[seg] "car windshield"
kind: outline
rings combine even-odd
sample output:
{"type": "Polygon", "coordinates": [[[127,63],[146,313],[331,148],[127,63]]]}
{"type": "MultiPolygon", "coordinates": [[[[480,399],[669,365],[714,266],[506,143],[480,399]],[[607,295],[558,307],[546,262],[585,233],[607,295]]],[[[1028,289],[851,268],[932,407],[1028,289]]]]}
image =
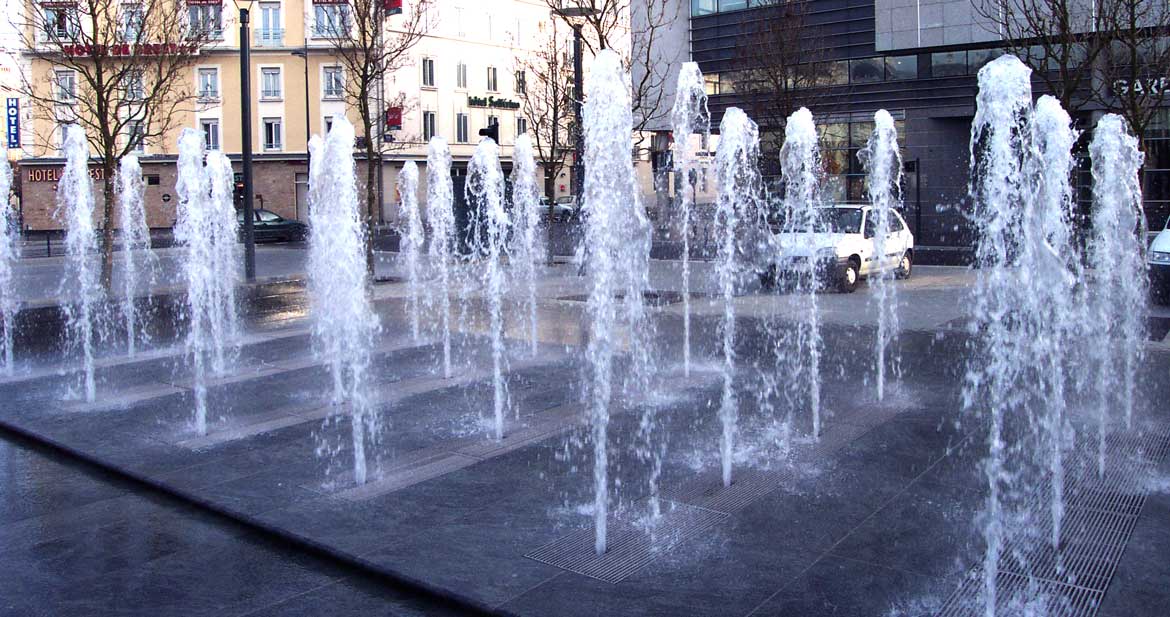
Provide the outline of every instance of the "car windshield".
{"type": "MultiPolygon", "coordinates": [[[[862,210],[858,208],[840,207],[816,208],[817,220],[813,231],[818,232],[845,233],[854,234],[861,232],[862,210]]],[[[787,229],[787,216],[782,213],[775,213],[769,216],[769,222],[775,231],[781,230],[801,232],[806,230],[798,229],[787,229]]]]}
{"type": "Polygon", "coordinates": [[[573,196],[561,196],[556,199],[556,203],[566,205],[572,205],[573,201],[573,196]]]}
{"type": "Polygon", "coordinates": [[[276,222],[282,220],[279,216],[272,212],[264,210],[258,211],[259,219],[264,222],[276,222]]]}
{"type": "Polygon", "coordinates": [[[818,211],[821,228],[831,232],[852,234],[861,233],[862,211],[857,208],[823,208],[818,211]]]}

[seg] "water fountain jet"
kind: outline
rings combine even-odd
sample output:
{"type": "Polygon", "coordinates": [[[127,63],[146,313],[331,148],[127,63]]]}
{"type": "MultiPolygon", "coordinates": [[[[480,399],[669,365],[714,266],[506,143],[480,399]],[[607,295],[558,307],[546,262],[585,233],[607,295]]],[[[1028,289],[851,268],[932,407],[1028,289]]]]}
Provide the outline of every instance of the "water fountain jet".
{"type": "Polygon", "coordinates": [[[538,238],[540,220],[539,193],[535,158],[531,139],[528,134],[517,136],[513,151],[512,193],[514,206],[513,211],[515,220],[513,259],[519,262],[522,282],[527,295],[526,301],[529,325],[530,353],[535,357],[538,345],[536,288],[537,276],[536,262],[544,254],[538,238]]]}
{"type": "Polygon", "coordinates": [[[121,260],[122,264],[121,313],[126,330],[127,352],[130,357],[135,356],[139,342],[147,342],[147,336],[141,331],[143,318],[138,307],[138,297],[144,293],[149,293],[156,278],[157,262],[151,249],[150,231],[147,224],[143,194],[144,188],[142,173],[138,158],[133,154],[124,156],[120,164],[116,192],[122,230],[121,239],[122,243],[121,260]]]}
{"type": "Polygon", "coordinates": [[[417,195],[418,180],[419,176],[415,161],[405,161],[398,177],[398,189],[401,209],[400,216],[404,218],[406,223],[401,239],[400,255],[405,264],[408,294],[407,309],[409,315],[412,338],[416,343],[420,340],[420,306],[421,268],[420,259],[424,242],[424,237],[417,195]]]}
{"type": "Polygon", "coordinates": [[[676,97],[671,113],[671,119],[674,138],[674,157],[680,221],[679,226],[682,242],[681,264],[683,311],[683,358],[684,374],[689,376],[691,361],[690,249],[691,219],[695,198],[691,179],[696,170],[695,157],[690,147],[690,137],[698,131],[703,135],[705,144],[710,131],[710,117],[707,107],[707,98],[703,76],[697,62],[684,62],[681,68],[676,85],[676,97]]]}
{"type": "Polygon", "coordinates": [[[433,137],[428,144],[427,182],[427,216],[431,232],[429,251],[431,262],[438,271],[438,289],[439,313],[442,344],[442,362],[444,379],[452,378],[451,358],[450,297],[451,258],[455,249],[455,220],[453,208],[453,184],[450,171],[451,157],[447,142],[440,137],[433,137]]]}
{"type": "Polygon", "coordinates": [[[0,144],[0,185],[0,330],[0,363],[0,373],[11,377],[15,372],[15,361],[14,338],[15,317],[20,304],[15,292],[14,279],[14,270],[18,256],[17,239],[18,227],[17,220],[18,212],[11,206],[9,198],[13,177],[11,166],[7,162],[7,150],[5,144],[0,144]]]}

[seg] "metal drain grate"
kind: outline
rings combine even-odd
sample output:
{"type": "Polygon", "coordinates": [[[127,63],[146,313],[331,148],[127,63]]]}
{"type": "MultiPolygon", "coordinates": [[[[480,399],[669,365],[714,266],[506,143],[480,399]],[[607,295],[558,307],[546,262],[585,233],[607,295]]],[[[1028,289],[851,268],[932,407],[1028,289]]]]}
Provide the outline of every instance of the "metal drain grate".
{"type": "MultiPolygon", "coordinates": [[[[1030,614],[1044,615],[1048,617],[1092,617],[1096,612],[1103,597],[1103,592],[1082,587],[1037,579],[1030,579],[1023,575],[1001,571],[996,577],[997,589],[996,614],[1005,615],[1030,614]],[[1029,605],[1034,609],[1029,613],[1023,605],[1029,605]]],[[[983,582],[981,569],[975,569],[964,581],[943,607],[937,617],[984,617],[985,609],[981,596],[983,582]]]]}
{"type": "Polygon", "coordinates": [[[723,487],[721,471],[713,471],[702,474],[693,480],[676,487],[663,491],[662,495],[664,499],[725,513],[737,512],[781,486],[793,477],[792,472],[787,470],[769,471],[751,469],[733,470],[731,487],[723,487]]]}
{"type": "MultiPolygon", "coordinates": [[[[997,610],[1013,614],[1021,612],[1019,602],[1041,603],[1049,617],[1094,617],[1136,526],[1147,492],[1142,482],[1152,466],[1158,464],[1170,451],[1170,427],[1162,426],[1150,429],[1113,433],[1106,438],[1106,473],[1098,478],[1096,457],[1086,452],[1070,458],[1066,467],[1066,507],[1059,550],[1054,550],[1048,540],[1052,531],[1051,517],[1046,516],[1051,490],[1050,481],[1036,487],[1029,508],[1040,517],[1033,533],[1018,532],[1009,536],[1002,552],[997,575],[997,610]]],[[[939,617],[977,616],[985,613],[982,598],[982,570],[980,566],[975,568],[948,600],[939,617]]]]}
{"type": "Polygon", "coordinates": [[[606,582],[616,584],[650,563],[660,555],[690,536],[701,532],[726,519],[727,514],[680,504],[663,503],[665,509],[673,505],[662,517],[653,530],[645,530],[618,519],[611,519],[607,525],[607,551],[601,555],[595,553],[595,532],[592,526],[576,531],[525,555],[529,558],[556,567],[606,582]]]}

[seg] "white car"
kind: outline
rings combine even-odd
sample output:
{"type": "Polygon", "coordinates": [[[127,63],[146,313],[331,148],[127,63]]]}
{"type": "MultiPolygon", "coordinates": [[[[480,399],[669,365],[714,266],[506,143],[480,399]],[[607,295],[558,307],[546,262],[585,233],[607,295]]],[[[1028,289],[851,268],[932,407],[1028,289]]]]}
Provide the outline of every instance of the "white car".
{"type": "Polygon", "coordinates": [[[1157,235],[1150,246],[1148,254],[1148,263],[1151,297],[1157,304],[1170,304],[1170,220],[1166,228],[1157,235]]]}
{"type": "Polygon", "coordinates": [[[875,225],[870,206],[854,205],[835,205],[818,208],[819,222],[814,229],[803,231],[785,230],[780,222],[773,225],[772,248],[774,256],[761,275],[761,281],[765,288],[773,288],[783,277],[790,277],[805,270],[810,259],[815,261],[815,273],[822,284],[837,286],[843,292],[853,292],[860,279],[880,272],[893,271],[898,278],[907,278],[911,275],[914,249],[914,238],[901,215],[895,211],[892,226],[886,238],[885,256],[876,256],[874,249],[875,225]]]}

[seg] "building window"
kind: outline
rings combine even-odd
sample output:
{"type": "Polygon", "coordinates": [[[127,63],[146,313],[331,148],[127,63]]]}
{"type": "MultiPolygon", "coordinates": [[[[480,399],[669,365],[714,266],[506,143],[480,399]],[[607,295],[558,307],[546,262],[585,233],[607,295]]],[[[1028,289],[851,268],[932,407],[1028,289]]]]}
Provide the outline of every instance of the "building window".
{"type": "Polygon", "coordinates": [[[344,80],[342,67],[336,66],[328,66],[324,67],[323,92],[323,97],[327,99],[341,99],[344,93],[344,80]]]}
{"type": "Polygon", "coordinates": [[[490,92],[498,92],[497,83],[497,69],[494,67],[487,67],[487,90],[490,92]]]}
{"type": "Polygon", "coordinates": [[[913,55],[907,56],[891,56],[885,58],[885,78],[888,80],[897,80],[916,79],[918,75],[917,68],[917,56],[913,55]]]}
{"type": "Polygon", "coordinates": [[[314,25],[313,32],[314,36],[338,38],[347,37],[350,30],[350,13],[348,4],[314,4],[314,25]]]}
{"type": "Polygon", "coordinates": [[[460,61],[457,65],[457,69],[456,73],[457,77],[457,88],[463,89],[467,89],[467,65],[460,61]]]}
{"type": "Polygon", "coordinates": [[[522,117],[516,117],[516,135],[518,136],[526,133],[528,128],[528,124],[527,119],[522,117]]]}
{"type": "Polygon", "coordinates": [[[515,72],[515,92],[518,94],[526,94],[526,74],[524,70],[520,70],[515,72]]]}
{"type": "MultiPolygon", "coordinates": [[[[838,203],[860,203],[866,200],[865,190],[866,173],[858,157],[858,152],[867,145],[868,139],[873,130],[873,121],[860,121],[858,122],[831,122],[818,124],[823,165],[826,176],[826,199],[838,203]]],[[[895,125],[900,145],[904,143],[904,121],[896,120],[895,125]]]]}
{"type": "Polygon", "coordinates": [[[67,140],[67,134],[70,123],[62,123],[59,127],[59,149],[62,156],[66,156],[65,147],[67,140]]]}
{"type": "Polygon", "coordinates": [[[263,118],[264,138],[263,149],[267,151],[276,151],[282,149],[282,120],[279,118],[263,118]]]}
{"type": "Polygon", "coordinates": [[[882,58],[866,58],[850,60],[849,64],[850,68],[850,83],[869,83],[882,81],[884,77],[884,63],[882,58]]]}
{"type": "Polygon", "coordinates": [[[71,39],[77,30],[76,15],[72,7],[60,6],[44,7],[44,35],[47,40],[71,39]]]}
{"type": "Polygon", "coordinates": [[[281,71],[279,67],[263,67],[261,70],[261,99],[278,100],[282,97],[281,82],[281,71]]]}
{"type": "Polygon", "coordinates": [[[432,111],[424,111],[422,115],[423,125],[422,129],[424,141],[428,141],[436,135],[436,114],[432,111]]]}
{"type": "Polygon", "coordinates": [[[188,11],[189,20],[192,37],[197,38],[222,39],[222,5],[216,4],[188,4],[188,11]]]}
{"type": "Polygon", "coordinates": [[[457,113],[456,118],[456,143],[469,143],[469,118],[468,114],[462,113],[457,113]]]}
{"type": "Polygon", "coordinates": [[[966,51],[957,51],[955,52],[943,52],[931,54],[931,73],[932,77],[945,77],[962,76],[966,74],[966,66],[967,60],[966,51]]]}
{"type": "Polygon", "coordinates": [[[433,58],[422,58],[422,85],[425,87],[435,87],[435,63],[433,58]]]}
{"type": "Polygon", "coordinates": [[[126,73],[125,80],[125,98],[129,101],[140,101],[145,98],[143,76],[142,70],[131,70],[126,73]]]}
{"type": "Polygon", "coordinates": [[[136,42],[142,37],[143,17],[143,9],[141,5],[137,4],[124,4],[122,15],[122,32],[124,39],[129,42],[136,42]]]}
{"type": "Polygon", "coordinates": [[[218,68],[200,68],[198,71],[198,98],[206,100],[215,100],[219,98],[218,85],[218,68]]]}
{"type": "Polygon", "coordinates": [[[282,44],[283,40],[283,31],[281,27],[280,12],[280,4],[275,2],[265,2],[260,4],[260,25],[257,35],[258,44],[262,46],[278,46],[282,44]]]}
{"type": "Polygon", "coordinates": [[[127,123],[127,140],[135,152],[144,152],[145,148],[145,134],[143,122],[139,120],[134,120],[127,123]]]}
{"type": "Polygon", "coordinates": [[[76,76],[73,70],[55,70],[56,96],[59,102],[71,102],[75,100],[76,96],[76,76]]]}
{"type": "Polygon", "coordinates": [[[202,119],[200,122],[201,129],[204,133],[205,147],[208,150],[220,150],[219,123],[219,119],[202,119]]]}
{"type": "Polygon", "coordinates": [[[325,132],[327,134],[332,130],[333,124],[333,116],[326,116],[323,123],[325,132]]]}

